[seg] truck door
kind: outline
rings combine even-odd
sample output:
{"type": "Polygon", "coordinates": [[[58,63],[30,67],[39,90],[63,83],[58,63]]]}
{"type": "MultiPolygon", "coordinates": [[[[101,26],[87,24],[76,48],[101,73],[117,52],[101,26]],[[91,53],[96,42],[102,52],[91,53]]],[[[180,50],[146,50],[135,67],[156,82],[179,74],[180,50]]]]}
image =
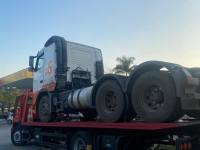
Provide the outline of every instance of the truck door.
{"type": "Polygon", "coordinates": [[[43,53],[39,55],[38,55],[35,68],[34,75],[33,88],[33,92],[34,92],[40,89],[41,87],[42,89],[43,84],[44,68],[44,53],[43,53]]]}
{"type": "Polygon", "coordinates": [[[55,43],[52,44],[45,48],[44,59],[45,57],[44,68],[44,76],[43,80],[44,80],[43,84],[44,86],[49,84],[56,83],[55,77],[56,59],[56,53],[55,49],[56,51],[55,43]]]}

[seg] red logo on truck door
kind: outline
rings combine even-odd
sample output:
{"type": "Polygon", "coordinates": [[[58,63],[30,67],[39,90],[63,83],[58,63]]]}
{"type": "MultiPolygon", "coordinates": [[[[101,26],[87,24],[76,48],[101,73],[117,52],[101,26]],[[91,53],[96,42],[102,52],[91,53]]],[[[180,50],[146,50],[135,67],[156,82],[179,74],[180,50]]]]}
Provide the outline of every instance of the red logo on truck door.
{"type": "Polygon", "coordinates": [[[52,59],[48,64],[48,68],[45,73],[45,75],[50,75],[52,72],[52,68],[51,63],[52,65],[52,59]]]}

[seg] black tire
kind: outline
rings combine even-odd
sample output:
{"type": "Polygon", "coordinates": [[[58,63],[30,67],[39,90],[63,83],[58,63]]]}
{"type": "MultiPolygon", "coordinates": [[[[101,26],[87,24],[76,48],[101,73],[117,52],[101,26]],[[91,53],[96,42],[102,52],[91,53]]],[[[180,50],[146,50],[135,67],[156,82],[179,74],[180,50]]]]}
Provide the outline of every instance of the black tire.
{"type": "Polygon", "coordinates": [[[148,122],[172,122],[176,120],[180,115],[181,108],[180,101],[176,98],[175,87],[173,83],[164,73],[157,71],[152,71],[145,73],[138,78],[135,83],[132,89],[132,96],[131,94],[133,106],[136,112],[143,121],[148,122]]]}
{"type": "Polygon", "coordinates": [[[21,136],[19,130],[19,129],[20,128],[16,127],[12,129],[14,130],[11,131],[11,140],[13,144],[13,145],[18,146],[22,146],[26,145],[27,141],[21,141],[21,136]]]}
{"type": "Polygon", "coordinates": [[[47,122],[52,121],[52,119],[50,111],[50,101],[48,96],[43,96],[40,101],[39,104],[39,114],[41,122],[47,122]]]}
{"type": "Polygon", "coordinates": [[[12,124],[12,120],[8,119],[10,120],[7,120],[8,125],[9,124],[12,124]]]}
{"type": "Polygon", "coordinates": [[[91,133],[84,131],[79,131],[75,133],[72,138],[70,145],[70,150],[80,150],[80,146],[82,150],[85,150],[87,146],[88,145],[92,145],[90,146],[94,147],[94,139],[91,133]]]}
{"type": "Polygon", "coordinates": [[[97,91],[96,98],[96,109],[98,114],[102,121],[107,122],[119,122],[124,121],[126,115],[127,107],[127,100],[122,91],[120,87],[115,81],[109,80],[101,84],[97,91]]]}
{"type": "Polygon", "coordinates": [[[200,119],[200,110],[190,110],[185,114],[188,115],[190,117],[197,118],[195,119],[200,119]]]}
{"type": "Polygon", "coordinates": [[[83,120],[86,121],[94,121],[97,116],[97,114],[96,110],[87,110],[89,111],[84,111],[82,112],[83,116],[83,120]]]}

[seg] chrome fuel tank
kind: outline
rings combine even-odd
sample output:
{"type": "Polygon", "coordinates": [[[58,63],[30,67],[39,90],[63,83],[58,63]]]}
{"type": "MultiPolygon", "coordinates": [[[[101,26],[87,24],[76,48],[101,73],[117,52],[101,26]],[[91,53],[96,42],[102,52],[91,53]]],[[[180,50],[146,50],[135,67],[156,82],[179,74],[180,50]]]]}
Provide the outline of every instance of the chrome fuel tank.
{"type": "Polygon", "coordinates": [[[94,106],[92,106],[92,103],[91,94],[93,86],[89,87],[76,90],[70,93],[68,97],[68,102],[69,106],[73,109],[87,109],[94,108],[94,106]]]}

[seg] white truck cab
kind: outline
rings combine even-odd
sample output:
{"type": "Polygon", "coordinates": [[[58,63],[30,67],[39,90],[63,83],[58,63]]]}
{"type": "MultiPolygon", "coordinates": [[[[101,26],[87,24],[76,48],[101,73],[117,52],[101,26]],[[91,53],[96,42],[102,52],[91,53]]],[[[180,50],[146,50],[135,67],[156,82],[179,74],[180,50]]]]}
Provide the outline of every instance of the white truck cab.
{"type": "MultiPolygon", "coordinates": [[[[89,83],[85,83],[87,78],[90,78],[91,84],[95,83],[98,78],[98,68],[102,69],[101,74],[103,74],[103,60],[101,50],[96,48],[76,43],[63,40],[65,39],[60,40],[59,37],[51,37],[47,42],[44,47],[38,53],[36,57],[36,61],[35,66],[33,70],[34,71],[33,88],[33,93],[39,90],[45,86],[53,84],[57,84],[58,89],[65,89],[73,86],[73,88],[80,87],[80,86],[85,87],[84,85],[89,83]],[[78,84],[78,79],[82,78],[82,82],[81,80],[78,84]],[[100,61],[101,66],[97,65],[100,61]]],[[[33,62],[30,62],[32,67],[33,62]]]]}

